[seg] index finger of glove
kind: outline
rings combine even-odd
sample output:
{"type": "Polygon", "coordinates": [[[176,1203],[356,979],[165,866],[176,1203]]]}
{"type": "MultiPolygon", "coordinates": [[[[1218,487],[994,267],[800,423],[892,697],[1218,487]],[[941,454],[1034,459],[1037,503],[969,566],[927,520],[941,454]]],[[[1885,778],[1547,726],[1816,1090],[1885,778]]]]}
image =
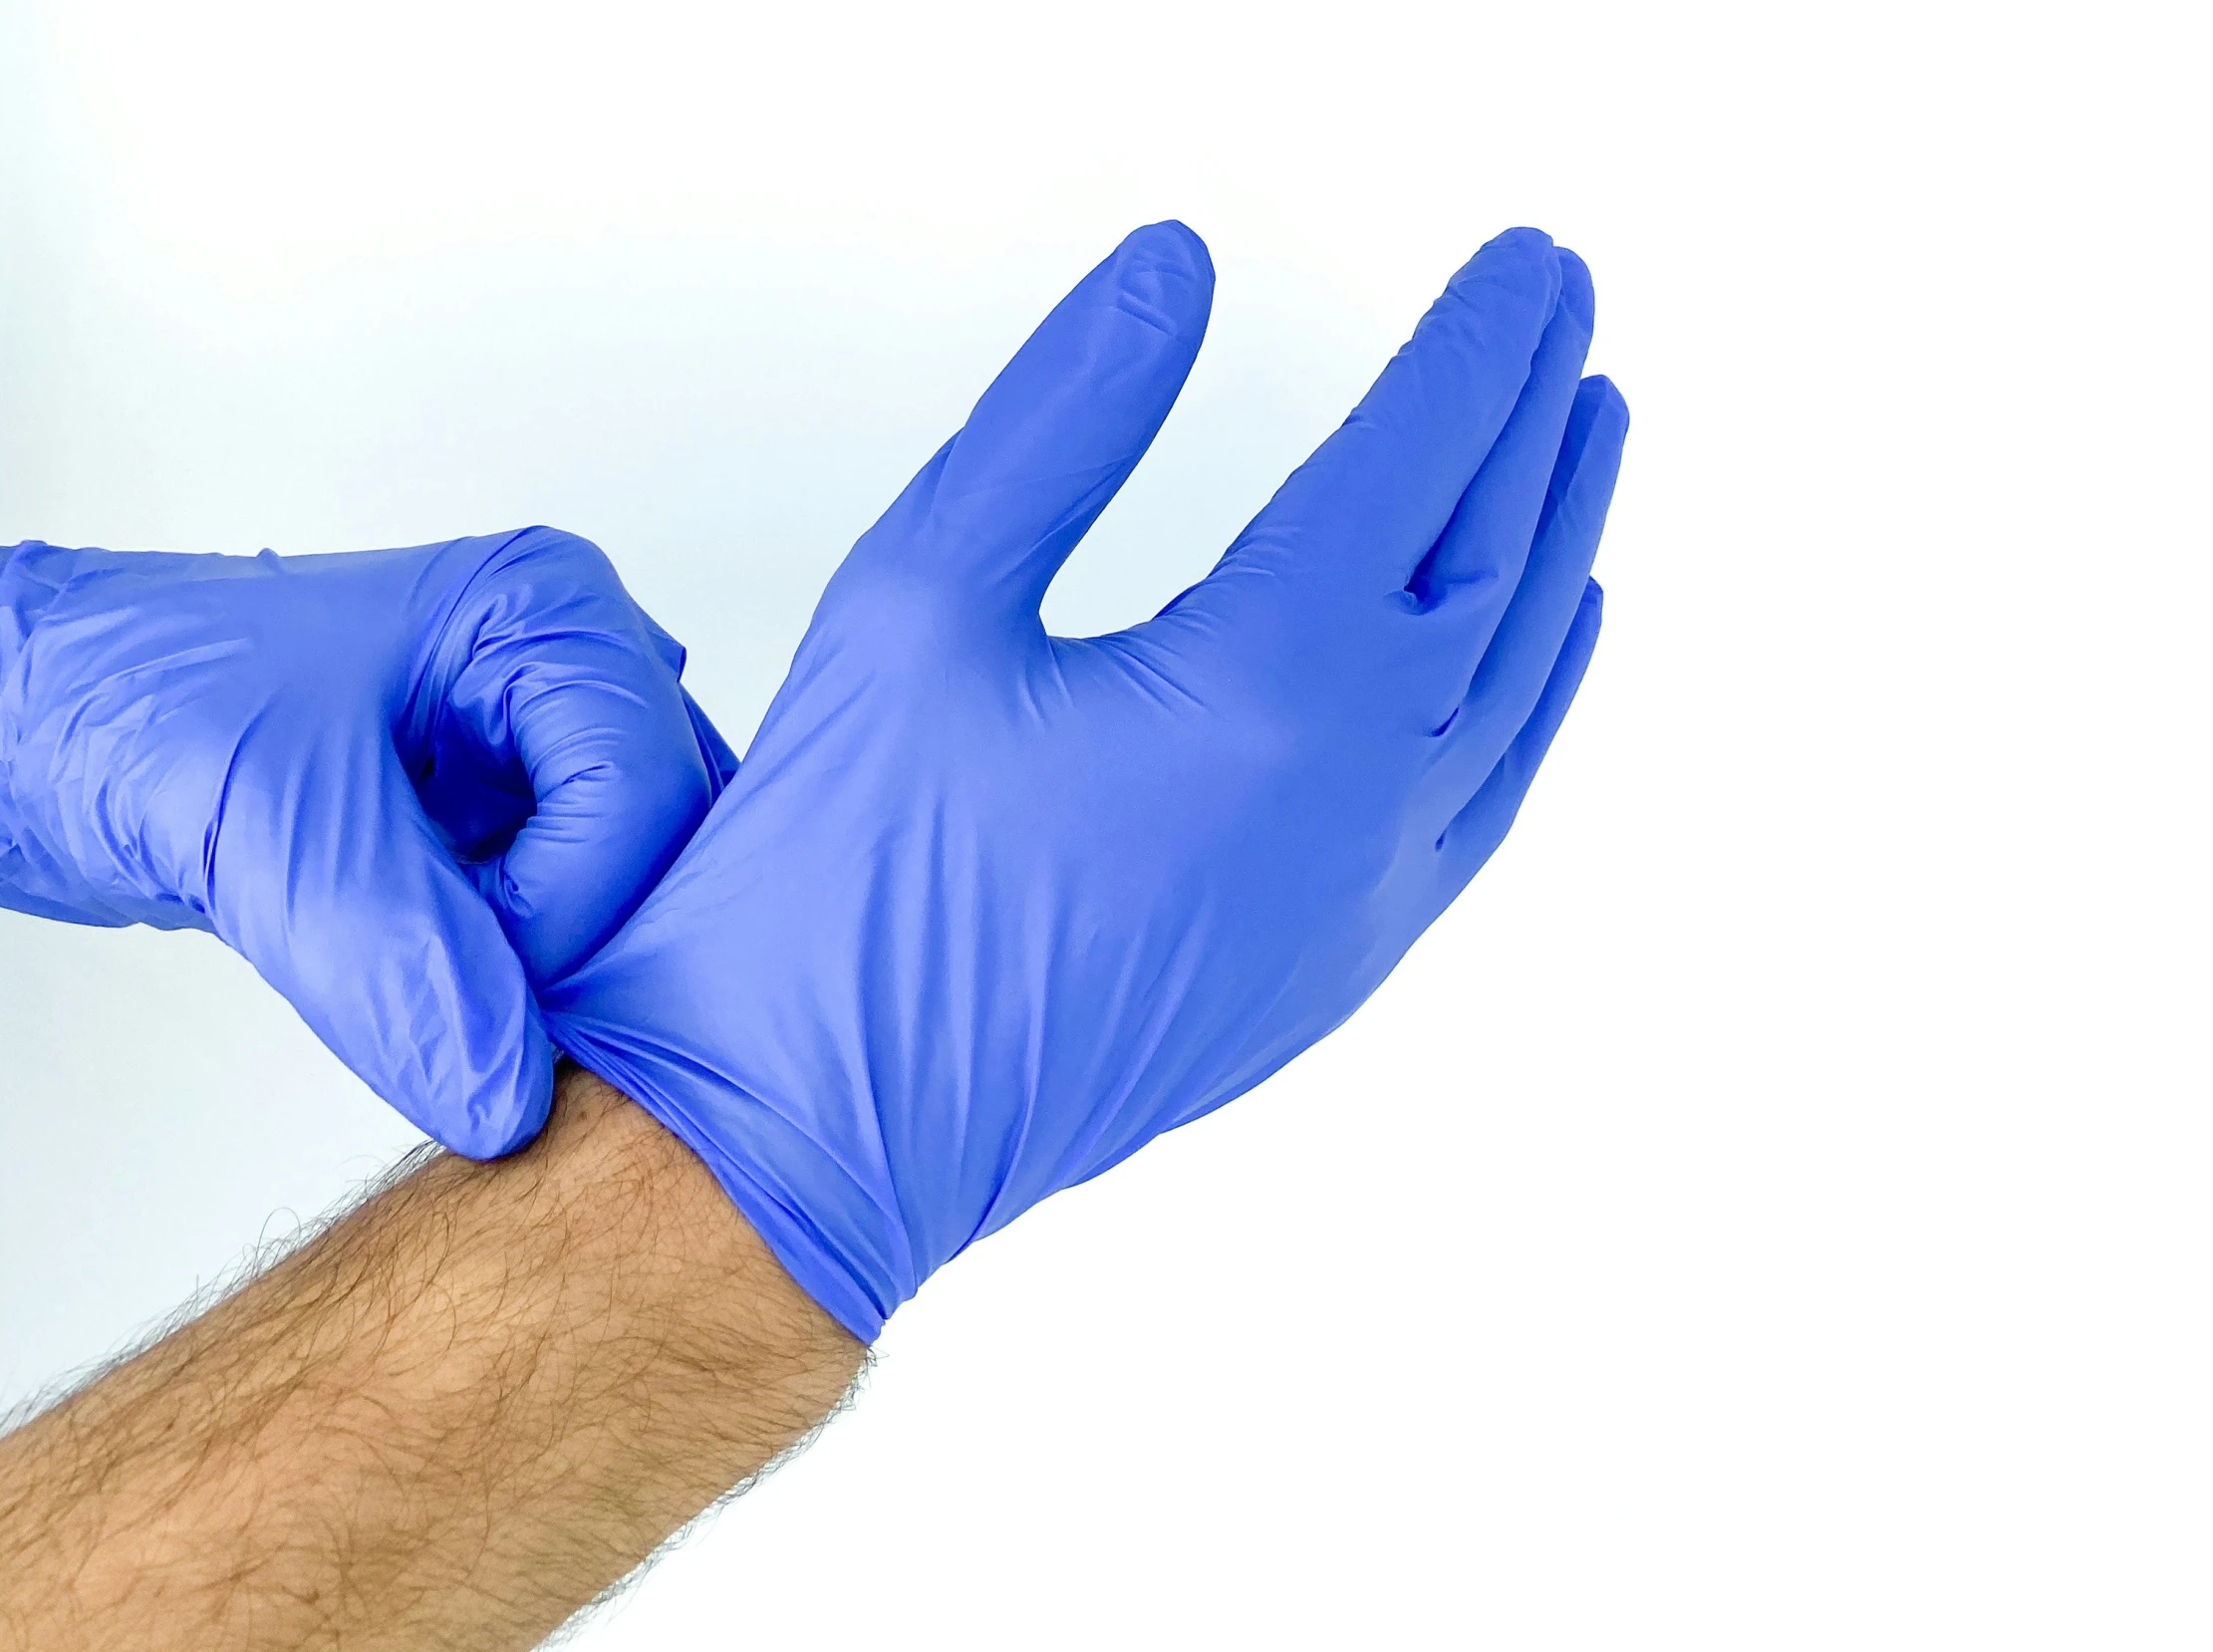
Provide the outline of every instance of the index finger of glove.
{"type": "Polygon", "coordinates": [[[1348,418],[1285,483],[1241,537],[1225,562],[1243,568],[1261,567],[1296,585],[1387,592],[1404,586],[1446,525],[1516,406],[1561,291],[1560,265],[1549,237],[1534,229],[1514,229],[1494,239],[1460,270],[1348,418]]]}

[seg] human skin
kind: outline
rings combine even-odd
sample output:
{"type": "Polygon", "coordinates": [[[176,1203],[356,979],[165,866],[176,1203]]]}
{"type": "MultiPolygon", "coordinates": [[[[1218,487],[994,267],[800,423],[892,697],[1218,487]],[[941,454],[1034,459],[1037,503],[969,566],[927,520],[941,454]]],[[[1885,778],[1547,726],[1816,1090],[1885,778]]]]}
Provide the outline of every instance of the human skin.
{"type": "Polygon", "coordinates": [[[546,1133],[524,1153],[490,1164],[439,1155],[372,1198],[242,1289],[0,1442],[0,1648],[60,1652],[82,1649],[511,1648],[530,1647],[632,1570],[686,1522],[807,1437],[850,1390],[866,1350],[797,1288],[691,1151],[600,1079],[564,1068],[546,1133]]]}
{"type": "Polygon", "coordinates": [[[0,1449],[0,1563],[42,1579],[16,1611],[24,1646],[527,1646],[825,1415],[860,1364],[863,1339],[937,1266],[1022,1210],[1247,1089],[1354,1010],[1495,849],[1574,692],[1598,631],[1593,559],[1627,416],[1611,385],[1579,377],[1593,313],[1587,270],[1535,230],[1509,231],[1471,260],[1367,398],[1202,583],[1137,632],[1058,646],[1035,608],[1061,557],[1144,450],[1192,361],[1212,273],[1189,230],[1154,225],[1078,286],[836,576],[742,772],[633,924],[546,998],[556,1036],[656,1112],[574,1079],[570,1119],[514,1167],[431,1166],[226,1304],[0,1449]],[[657,1115],[705,1155],[717,1182],[650,1118],[657,1115]],[[732,1206],[806,1278],[810,1301],[732,1206]],[[1136,860],[1109,850],[1142,839],[1168,852],[1136,860]],[[1093,425],[1109,391],[1133,402],[1093,425]]]}

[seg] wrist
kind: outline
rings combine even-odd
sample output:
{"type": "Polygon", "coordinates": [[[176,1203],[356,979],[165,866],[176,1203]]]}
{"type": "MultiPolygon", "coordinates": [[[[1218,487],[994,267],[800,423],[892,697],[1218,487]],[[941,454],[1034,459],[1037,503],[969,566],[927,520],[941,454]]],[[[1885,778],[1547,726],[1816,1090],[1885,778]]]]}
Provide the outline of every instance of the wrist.
{"type": "Polygon", "coordinates": [[[493,1164],[436,1156],[206,1314],[0,1445],[0,1645],[186,1647],[534,1645],[713,1502],[805,1439],[847,1392],[866,1353],[799,1291],[681,1143],[595,1078],[566,1070],[549,1128],[529,1149],[493,1164]]]}
{"type": "Polygon", "coordinates": [[[625,1096],[694,1157],[789,1280],[861,1347],[874,1343],[888,1317],[917,1291],[928,1267],[918,1267],[914,1244],[897,1215],[842,1167],[841,1161],[776,1108],[759,1104],[703,1050],[687,1049],[674,1061],[656,1040],[634,1040],[599,1018],[565,1015],[557,1003],[548,1006],[548,1026],[556,1044],[600,1083],[625,1096]]]}

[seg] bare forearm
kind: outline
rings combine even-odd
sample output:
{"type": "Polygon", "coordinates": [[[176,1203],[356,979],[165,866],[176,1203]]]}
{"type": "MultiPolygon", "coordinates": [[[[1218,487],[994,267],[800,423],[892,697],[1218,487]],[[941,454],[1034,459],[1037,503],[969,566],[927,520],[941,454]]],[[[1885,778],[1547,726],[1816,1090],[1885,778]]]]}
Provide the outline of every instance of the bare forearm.
{"type": "Polygon", "coordinates": [[[438,1157],[202,1317],[0,1444],[0,1647],[65,1648],[526,1647],[633,1568],[673,1531],[802,1437],[834,1407],[863,1360],[863,1349],[796,1288],[688,1149],[595,1078],[566,1075],[550,1128],[528,1152],[492,1165],[438,1157]]]}

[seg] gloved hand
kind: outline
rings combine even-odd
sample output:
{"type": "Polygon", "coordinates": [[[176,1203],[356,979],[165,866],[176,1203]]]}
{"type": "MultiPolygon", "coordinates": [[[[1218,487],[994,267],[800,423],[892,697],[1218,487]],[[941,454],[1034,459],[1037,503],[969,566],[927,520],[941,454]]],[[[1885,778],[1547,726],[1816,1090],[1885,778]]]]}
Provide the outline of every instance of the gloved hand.
{"type": "Polygon", "coordinates": [[[534,1136],[550,1107],[552,1059],[531,989],[585,958],[616,930],[683,847],[736,762],[678,683],[684,652],[632,602],[604,555],[582,538],[543,527],[416,548],[301,558],[120,553],[28,542],[0,553],[0,907],[86,924],[207,929],[245,956],[353,1072],[441,1144],[475,1158],[506,1153],[534,1136]]]}
{"type": "Polygon", "coordinates": [[[1599,629],[1599,591],[1587,580],[1618,464],[1627,412],[1609,383],[1577,380],[1593,321],[1587,271],[1537,231],[1509,231],[1468,263],[1346,423],[1284,484],[1208,577],[1148,624],[1093,640],[1047,637],[1038,607],[1049,580],[1147,448],[1193,363],[1211,303],[1212,266],[1194,234],[1170,223],[1137,231],[1052,312],[936,456],[838,569],[739,774],[678,863],[607,949],[542,998],[562,1047],[642,1103],[696,1151],[803,1288],[864,1341],[935,1267],[1032,1206],[1245,1091],[1348,1017],[1499,845],[1576,689],[1599,629]]]}

